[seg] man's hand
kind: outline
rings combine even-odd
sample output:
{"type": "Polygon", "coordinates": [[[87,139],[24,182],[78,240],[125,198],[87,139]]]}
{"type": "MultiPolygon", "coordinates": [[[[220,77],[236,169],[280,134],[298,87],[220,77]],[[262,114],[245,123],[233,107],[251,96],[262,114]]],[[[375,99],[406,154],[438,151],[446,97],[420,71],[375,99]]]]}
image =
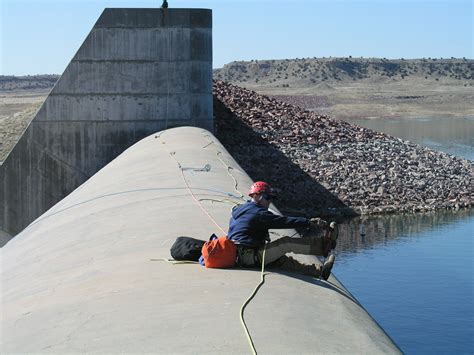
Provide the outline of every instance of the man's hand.
{"type": "Polygon", "coordinates": [[[310,221],[310,225],[314,227],[318,227],[323,228],[328,226],[328,222],[320,218],[311,218],[310,221]]]}

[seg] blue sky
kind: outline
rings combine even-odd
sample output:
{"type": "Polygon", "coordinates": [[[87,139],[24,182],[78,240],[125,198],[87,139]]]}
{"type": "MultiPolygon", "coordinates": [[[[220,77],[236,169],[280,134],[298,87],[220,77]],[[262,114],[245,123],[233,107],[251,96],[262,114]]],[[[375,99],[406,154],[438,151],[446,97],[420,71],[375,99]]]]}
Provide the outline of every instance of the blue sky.
{"type": "MultiPolygon", "coordinates": [[[[339,56],[400,58],[443,57],[473,58],[473,0],[305,0],[263,0],[259,1],[241,0],[185,1],[169,0],[170,7],[213,8],[213,67],[217,68],[233,60],[272,59],[339,56]]],[[[162,0],[0,0],[0,49],[0,75],[17,75],[50,73],[61,74],[84,40],[105,7],[159,7],[162,0]]]]}

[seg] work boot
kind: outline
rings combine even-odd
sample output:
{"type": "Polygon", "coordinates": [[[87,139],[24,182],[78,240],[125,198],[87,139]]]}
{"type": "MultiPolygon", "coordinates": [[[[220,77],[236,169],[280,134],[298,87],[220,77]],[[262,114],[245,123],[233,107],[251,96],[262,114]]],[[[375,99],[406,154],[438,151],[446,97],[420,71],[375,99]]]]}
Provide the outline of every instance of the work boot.
{"type": "Polygon", "coordinates": [[[329,277],[331,273],[331,271],[335,261],[335,257],[334,254],[331,254],[326,260],[323,265],[321,272],[321,278],[325,280],[327,280],[329,277]]]}

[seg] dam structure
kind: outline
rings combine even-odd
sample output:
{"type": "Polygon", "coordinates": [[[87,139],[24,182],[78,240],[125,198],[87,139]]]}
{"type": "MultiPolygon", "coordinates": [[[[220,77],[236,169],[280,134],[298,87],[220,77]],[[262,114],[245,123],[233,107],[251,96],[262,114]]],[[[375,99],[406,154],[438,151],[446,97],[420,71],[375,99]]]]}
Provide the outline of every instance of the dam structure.
{"type": "MultiPolygon", "coordinates": [[[[212,89],[212,19],[210,9],[106,9],[17,144],[0,167],[0,229],[14,237],[0,249],[1,305],[2,312],[0,354],[29,353],[182,353],[233,354],[252,353],[239,317],[241,308],[260,280],[260,269],[207,269],[195,263],[174,264],[170,259],[170,249],[176,238],[183,235],[205,240],[212,234],[226,235],[231,209],[244,201],[252,180],[213,134],[212,89]]],[[[401,354],[400,350],[379,325],[333,275],[327,281],[276,270],[266,270],[265,282],[245,309],[245,319],[252,340],[258,353],[376,353],[401,354]]],[[[270,235],[273,240],[286,236],[298,236],[295,230],[273,230],[270,235]]],[[[307,262],[321,263],[315,256],[294,256],[307,262]]],[[[279,213],[275,205],[270,210],[279,213]]]]}
{"type": "MultiPolygon", "coordinates": [[[[2,331],[1,353],[182,353],[239,354],[252,353],[239,319],[239,310],[260,280],[260,269],[207,269],[198,264],[175,264],[162,260],[170,257],[169,249],[177,237],[183,235],[205,240],[213,233],[220,234],[227,229],[231,208],[244,200],[252,181],[211,132],[197,127],[179,127],[158,132],[143,139],[126,150],[74,191],[38,218],[1,249],[2,265],[2,331]]],[[[266,270],[265,282],[245,310],[245,320],[257,352],[263,354],[290,353],[318,353],[399,354],[400,350],[348,291],[332,275],[327,282],[298,274],[266,270]]],[[[294,235],[295,230],[272,230],[271,239],[294,235]]],[[[319,262],[316,257],[306,256],[309,262],[319,262]]]]}
{"type": "Polygon", "coordinates": [[[0,167],[0,234],[12,237],[18,233],[37,217],[80,185],[127,148],[152,133],[167,128],[181,126],[197,126],[213,131],[212,82],[212,11],[205,9],[155,9],[105,9],[19,141],[0,167]]]}

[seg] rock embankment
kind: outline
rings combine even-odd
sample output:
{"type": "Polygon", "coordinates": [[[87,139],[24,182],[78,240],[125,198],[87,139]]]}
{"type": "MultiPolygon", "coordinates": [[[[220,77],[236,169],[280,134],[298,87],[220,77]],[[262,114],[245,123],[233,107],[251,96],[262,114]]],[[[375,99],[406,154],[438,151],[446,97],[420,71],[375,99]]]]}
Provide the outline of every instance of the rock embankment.
{"type": "Polygon", "coordinates": [[[283,196],[286,207],[309,213],[329,214],[333,210],[346,211],[350,210],[359,214],[426,211],[440,209],[472,207],[474,199],[473,184],[474,171],[472,162],[345,122],[332,119],[248,90],[220,81],[214,81],[214,88],[216,124],[216,134],[238,160],[254,179],[266,178],[284,192],[283,196]],[[320,200],[332,195],[334,199],[326,203],[320,200]]]}

